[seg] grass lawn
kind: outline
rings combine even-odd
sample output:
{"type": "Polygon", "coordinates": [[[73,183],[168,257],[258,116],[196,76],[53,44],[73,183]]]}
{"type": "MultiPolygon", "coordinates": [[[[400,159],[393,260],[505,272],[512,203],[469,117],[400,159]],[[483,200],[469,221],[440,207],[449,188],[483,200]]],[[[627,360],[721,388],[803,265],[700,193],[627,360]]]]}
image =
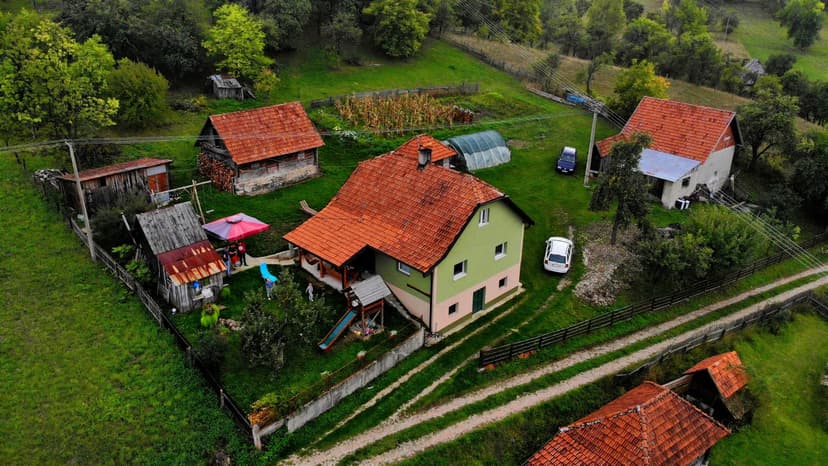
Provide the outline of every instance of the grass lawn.
{"type": "Polygon", "coordinates": [[[250,448],[193,370],[185,366],[184,358],[166,331],[159,328],[146,314],[139,302],[101,268],[91,263],[85,250],[56,214],[48,210],[36,190],[8,154],[0,156],[0,205],[2,258],[0,262],[0,303],[0,384],[4,393],[0,400],[0,456],[5,464],[121,464],[126,463],[181,464],[204,463],[221,447],[243,462],[250,454],[250,448]]]}
{"type": "Polygon", "coordinates": [[[793,322],[783,328],[779,335],[763,333],[738,341],[735,347],[752,376],[751,388],[761,401],[752,422],[716,444],[712,451],[711,464],[724,465],[778,465],[783,464],[814,465],[824,464],[828,454],[828,426],[826,420],[828,405],[825,389],[820,387],[819,383],[828,361],[828,323],[814,314],[796,314],[793,322]]]}

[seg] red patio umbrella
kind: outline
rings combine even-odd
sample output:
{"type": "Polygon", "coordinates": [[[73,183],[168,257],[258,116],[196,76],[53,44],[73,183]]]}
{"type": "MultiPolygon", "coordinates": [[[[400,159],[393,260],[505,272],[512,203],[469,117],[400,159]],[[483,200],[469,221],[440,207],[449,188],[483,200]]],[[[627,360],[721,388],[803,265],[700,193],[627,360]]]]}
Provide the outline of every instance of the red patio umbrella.
{"type": "Polygon", "coordinates": [[[263,232],[269,228],[269,225],[255,218],[242,213],[233,215],[216,220],[203,225],[203,228],[210,234],[222,240],[229,241],[234,241],[263,232]]]}

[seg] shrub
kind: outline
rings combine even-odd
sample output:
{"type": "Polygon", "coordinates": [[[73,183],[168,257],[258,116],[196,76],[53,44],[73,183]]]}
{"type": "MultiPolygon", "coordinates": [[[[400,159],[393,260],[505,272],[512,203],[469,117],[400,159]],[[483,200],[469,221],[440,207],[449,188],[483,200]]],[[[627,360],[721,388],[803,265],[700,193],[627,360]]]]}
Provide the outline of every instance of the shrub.
{"type": "Polygon", "coordinates": [[[133,128],[144,128],[163,124],[169,111],[167,96],[169,85],[166,79],[154,69],[142,63],[133,62],[127,59],[121,59],[118,63],[118,68],[111,73],[109,77],[110,92],[120,103],[117,119],[119,124],[133,128]]]}
{"type": "Polygon", "coordinates": [[[220,310],[218,306],[214,304],[208,304],[203,307],[201,313],[200,323],[203,327],[208,328],[212,328],[218,321],[220,310]]]}
{"type": "Polygon", "coordinates": [[[125,268],[136,281],[143,285],[147,285],[152,283],[152,274],[146,263],[142,260],[137,258],[130,261],[125,267],[125,268]]]}
{"type": "Polygon", "coordinates": [[[204,367],[212,373],[216,375],[220,374],[220,368],[224,361],[227,348],[227,343],[224,337],[212,331],[206,331],[201,333],[193,350],[194,355],[197,357],[204,367]]]}
{"type": "Polygon", "coordinates": [[[764,67],[766,72],[781,77],[793,67],[797,59],[796,55],[785,53],[780,54],[776,54],[769,56],[764,67]]]}
{"type": "Polygon", "coordinates": [[[242,327],[240,331],[241,349],[251,365],[261,365],[273,368],[274,372],[284,366],[284,351],[285,347],[284,334],[284,323],[273,314],[264,309],[264,297],[261,291],[246,293],[244,297],[245,307],[241,320],[242,327]]]}

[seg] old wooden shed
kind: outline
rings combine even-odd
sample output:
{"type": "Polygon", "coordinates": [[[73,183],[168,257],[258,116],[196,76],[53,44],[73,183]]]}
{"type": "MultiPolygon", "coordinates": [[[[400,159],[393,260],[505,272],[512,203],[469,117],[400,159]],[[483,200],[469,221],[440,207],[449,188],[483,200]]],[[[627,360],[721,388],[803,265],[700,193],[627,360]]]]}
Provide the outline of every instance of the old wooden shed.
{"type": "Polygon", "coordinates": [[[243,100],[246,98],[255,98],[252,92],[241,84],[237,79],[231,76],[219,74],[209,75],[209,80],[212,88],[213,96],[219,99],[226,99],[230,98],[239,100],[243,100]]]}
{"type": "MultiPolygon", "coordinates": [[[[79,175],[88,210],[92,213],[98,210],[117,205],[119,201],[131,195],[144,194],[149,198],[151,194],[168,190],[170,183],[169,173],[172,159],[143,158],[137,160],[81,171],[79,175]]],[[[74,174],[68,173],[58,178],[67,205],[79,211],[80,203],[77,194],[74,174]]],[[[168,196],[155,196],[156,201],[168,201],[168,196]]]]}
{"type": "Polygon", "coordinates": [[[143,233],[142,246],[148,258],[149,265],[154,274],[158,284],[158,293],[174,307],[183,312],[215,301],[223,285],[223,277],[226,266],[208,240],[206,235],[190,202],[183,203],[137,215],[137,220],[143,233]],[[199,287],[193,286],[197,280],[199,287]]]}
{"type": "Polygon", "coordinates": [[[201,173],[212,180],[214,188],[242,195],[255,195],[265,193],[318,176],[320,172],[318,162],[318,148],[325,144],[299,101],[250,110],[210,116],[204,126],[196,143],[201,149],[198,159],[198,166],[201,173]]]}

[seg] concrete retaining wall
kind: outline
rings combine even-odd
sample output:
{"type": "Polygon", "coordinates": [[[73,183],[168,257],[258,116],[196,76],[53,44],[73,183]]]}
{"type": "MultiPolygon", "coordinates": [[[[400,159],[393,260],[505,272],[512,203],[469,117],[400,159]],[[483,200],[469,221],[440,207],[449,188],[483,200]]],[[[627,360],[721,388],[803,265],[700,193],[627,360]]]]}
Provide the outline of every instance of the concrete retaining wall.
{"type": "Polygon", "coordinates": [[[341,382],[320,397],[304,406],[287,418],[287,426],[288,432],[293,432],[333,407],[342,399],[367,385],[379,376],[392,368],[424,345],[425,329],[419,328],[416,332],[402,343],[381,357],[347,379],[341,382]]]}

